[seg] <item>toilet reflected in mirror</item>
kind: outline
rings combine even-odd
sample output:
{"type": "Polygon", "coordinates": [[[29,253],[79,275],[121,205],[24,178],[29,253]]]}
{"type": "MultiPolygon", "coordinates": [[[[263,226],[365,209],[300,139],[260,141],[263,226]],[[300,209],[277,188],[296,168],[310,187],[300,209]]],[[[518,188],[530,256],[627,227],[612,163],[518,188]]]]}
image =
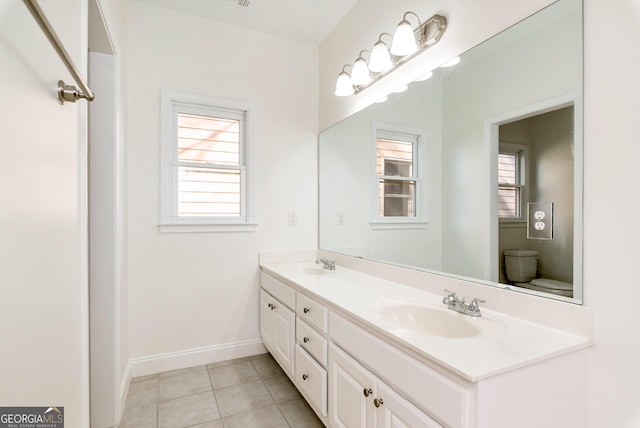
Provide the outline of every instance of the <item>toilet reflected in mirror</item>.
{"type": "Polygon", "coordinates": [[[552,279],[537,277],[538,271],[538,252],[533,250],[525,250],[513,249],[504,252],[504,262],[507,281],[512,285],[527,289],[569,297],[573,297],[573,284],[566,282],[552,279]]]}

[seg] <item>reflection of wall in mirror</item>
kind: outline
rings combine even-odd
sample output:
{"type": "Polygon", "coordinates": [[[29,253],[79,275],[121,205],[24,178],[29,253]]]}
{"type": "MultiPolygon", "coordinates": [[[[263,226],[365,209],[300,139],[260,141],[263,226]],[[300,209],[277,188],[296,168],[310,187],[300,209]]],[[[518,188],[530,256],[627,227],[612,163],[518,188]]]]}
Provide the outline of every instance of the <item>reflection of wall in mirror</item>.
{"type": "Polygon", "coordinates": [[[439,213],[440,199],[440,166],[441,116],[440,80],[434,79],[414,84],[425,89],[390,97],[387,102],[373,105],[322,133],[320,137],[320,221],[320,248],[331,250],[346,254],[407,265],[440,270],[441,222],[439,213]],[[371,192],[374,157],[373,148],[372,123],[383,122],[392,126],[419,129],[425,131],[425,140],[422,144],[425,185],[421,198],[427,198],[426,219],[429,223],[428,227],[415,229],[372,229],[370,223],[372,215],[371,192]],[[338,213],[344,213],[345,225],[339,225],[337,219],[338,213]],[[430,96],[424,97],[424,91],[429,91],[430,96]]]}
{"type": "Polygon", "coordinates": [[[489,216],[491,211],[489,193],[491,189],[488,146],[484,139],[482,123],[484,119],[582,89],[581,13],[563,13],[556,17],[552,6],[514,28],[517,37],[505,39],[509,30],[466,54],[461,63],[449,71],[444,80],[443,93],[443,165],[443,194],[453,196],[443,201],[443,241],[442,270],[475,278],[484,278],[487,271],[485,254],[490,245],[487,230],[492,220],[489,216]],[[545,23],[545,27],[534,29],[536,21],[545,23]]]}

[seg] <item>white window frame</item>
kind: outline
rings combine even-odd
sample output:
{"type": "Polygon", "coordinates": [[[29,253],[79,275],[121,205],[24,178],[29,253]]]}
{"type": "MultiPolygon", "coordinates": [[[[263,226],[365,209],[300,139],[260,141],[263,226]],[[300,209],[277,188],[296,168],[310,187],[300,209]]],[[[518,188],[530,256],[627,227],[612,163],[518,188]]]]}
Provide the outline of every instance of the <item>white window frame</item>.
{"type": "MultiPolygon", "coordinates": [[[[499,223],[504,225],[509,224],[513,224],[514,226],[520,223],[526,223],[527,219],[527,214],[526,209],[529,198],[528,176],[529,172],[529,150],[528,146],[519,144],[504,142],[500,141],[499,144],[498,154],[515,154],[519,163],[517,167],[518,181],[516,187],[520,188],[520,203],[519,210],[520,216],[511,218],[509,217],[499,217],[499,223]]],[[[498,182],[498,188],[503,187],[498,182]]]]}
{"type": "Polygon", "coordinates": [[[424,178],[426,174],[426,132],[421,129],[411,128],[387,123],[373,122],[371,137],[372,158],[371,204],[370,209],[371,213],[370,224],[371,229],[419,229],[428,227],[428,222],[426,218],[427,206],[426,184],[424,178]],[[416,213],[415,217],[396,216],[392,217],[388,216],[384,217],[379,215],[379,177],[376,170],[377,154],[377,138],[395,139],[402,141],[413,142],[414,146],[413,157],[413,176],[416,182],[415,195],[416,213]]]}
{"type": "Polygon", "coordinates": [[[160,186],[160,219],[159,230],[164,233],[183,232],[243,232],[254,231],[256,227],[254,196],[254,168],[253,164],[254,142],[253,130],[255,119],[255,108],[253,104],[240,101],[168,91],[161,91],[161,116],[160,186]],[[216,116],[215,112],[226,110],[237,113],[244,112],[244,136],[240,143],[240,167],[234,167],[241,171],[241,215],[229,217],[187,217],[177,215],[178,204],[177,145],[178,113],[194,114],[204,116],[216,116]]]}

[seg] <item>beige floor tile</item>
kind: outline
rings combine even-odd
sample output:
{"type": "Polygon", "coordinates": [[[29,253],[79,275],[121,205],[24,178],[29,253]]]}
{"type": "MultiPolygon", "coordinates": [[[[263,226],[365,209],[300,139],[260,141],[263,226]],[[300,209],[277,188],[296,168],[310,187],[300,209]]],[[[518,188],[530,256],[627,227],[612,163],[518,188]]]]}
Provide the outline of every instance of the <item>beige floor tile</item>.
{"type": "Polygon", "coordinates": [[[224,418],[223,421],[225,428],[247,428],[251,427],[268,428],[289,428],[289,425],[277,406],[275,405],[265,407],[224,418]]]}
{"type": "Polygon", "coordinates": [[[190,427],[194,425],[216,420],[220,418],[215,398],[212,391],[201,393],[159,403],[158,410],[158,428],[177,428],[190,427]]]}
{"type": "Polygon", "coordinates": [[[283,371],[276,361],[269,355],[269,357],[253,360],[251,361],[254,366],[262,378],[266,378],[280,375],[284,375],[283,371]]]}
{"type": "Polygon", "coordinates": [[[181,369],[173,370],[160,373],[159,376],[161,379],[164,378],[177,375],[181,375],[187,373],[204,370],[206,369],[206,366],[202,365],[198,365],[200,366],[194,366],[181,369]]]}
{"type": "Polygon", "coordinates": [[[161,377],[159,381],[159,398],[160,402],[186,396],[213,390],[211,384],[206,368],[203,365],[200,370],[186,372],[167,377],[161,377]]]}
{"type": "Polygon", "coordinates": [[[277,376],[269,377],[264,379],[264,382],[277,404],[290,400],[302,398],[297,389],[286,375],[279,375],[277,376]]]}
{"type": "Polygon", "coordinates": [[[120,423],[119,428],[156,428],[157,424],[157,404],[153,404],[134,407],[125,409],[120,423]]]}
{"type": "Polygon", "coordinates": [[[217,390],[215,392],[220,412],[223,417],[229,416],[275,404],[273,399],[262,381],[256,381],[217,390]]]}
{"type": "Polygon", "coordinates": [[[246,361],[250,360],[249,359],[249,357],[241,357],[243,358],[238,358],[229,360],[221,361],[213,363],[208,364],[207,367],[209,369],[238,363],[246,361]]]}
{"type": "Polygon", "coordinates": [[[258,373],[251,362],[247,359],[233,364],[210,368],[209,373],[214,390],[225,388],[231,386],[260,380],[258,373]]]}
{"type": "Polygon", "coordinates": [[[280,406],[281,410],[287,420],[292,428],[303,428],[324,427],[323,423],[320,420],[315,413],[303,399],[297,399],[281,403],[280,406]]]}
{"type": "Polygon", "coordinates": [[[129,390],[126,402],[126,407],[134,407],[157,403],[158,399],[158,389],[159,381],[157,376],[156,377],[130,384],[129,390]]]}
{"type": "Polygon", "coordinates": [[[160,375],[156,374],[150,374],[150,375],[135,377],[131,379],[131,383],[137,383],[156,378],[160,375]]]}
{"type": "Polygon", "coordinates": [[[222,420],[214,420],[216,421],[211,421],[201,424],[194,425],[188,428],[224,428],[222,420]]]}

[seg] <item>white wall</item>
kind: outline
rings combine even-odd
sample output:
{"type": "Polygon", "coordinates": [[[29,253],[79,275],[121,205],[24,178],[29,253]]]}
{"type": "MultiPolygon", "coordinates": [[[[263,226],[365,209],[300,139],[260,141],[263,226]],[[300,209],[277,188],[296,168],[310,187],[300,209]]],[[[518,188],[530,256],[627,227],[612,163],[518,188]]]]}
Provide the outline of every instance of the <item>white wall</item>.
{"type": "Polygon", "coordinates": [[[635,218],[638,211],[637,189],[640,184],[640,129],[637,124],[640,107],[640,51],[631,47],[628,42],[640,40],[640,5],[635,0],[619,0],[603,2],[599,0],[585,0],[585,134],[584,265],[584,303],[594,308],[595,330],[595,345],[591,358],[590,381],[590,427],[597,428],[606,426],[631,428],[640,426],[640,339],[638,332],[640,292],[637,268],[640,257],[639,234],[635,225],[635,218]]]}
{"type": "Polygon", "coordinates": [[[262,350],[258,327],[258,250],[317,248],[317,192],[316,188],[318,113],[318,56],[317,47],[135,2],[130,2],[127,48],[128,132],[128,241],[130,336],[133,375],[207,362],[262,350]],[[257,230],[252,233],[159,233],[159,118],[161,89],[248,101],[256,104],[255,142],[257,230]],[[297,213],[298,226],[288,226],[288,211],[297,213]]]}
{"type": "MultiPolygon", "coordinates": [[[[640,154],[640,132],[637,123],[637,113],[640,108],[640,53],[629,41],[640,40],[640,6],[635,0],[584,0],[585,11],[584,162],[584,303],[594,309],[596,343],[591,352],[590,371],[589,427],[593,428],[608,427],[634,428],[640,425],[640,336],[636,333],[640,315],[637,307],[640,300],[640,286],[637,279],[637,261],[640,257],[639,236],[634,226],[639,204],[635,196],[640,179],[640,169],[637,165],[640,154]]],[[[377,23],[386,19],[394,20],[405,11],[405,3],[395,3],[361,11],[364,4],[358,4],[344,22],[357,26],[350,29],[342,26],[321,45],[321,127],[326,128],[367,103],[352,96],[348,101],[338,99],[333,94],[333,84],[342,65],[353,60],[358,51],[374,41],[381,28],[393,28],[394,21],[382,27],[377,23]],[[376,17],[378,12],[385,17],[376,17]]],[[[467,16],[450,23],[449,32],[457,25],[464,30],[483,26],[474,17],[467,16]]],[[[515,10],[524,5],[513,2],[515,10]]],[[[486,8],[494,13],[501,8],[486,8]]],[[[483,7],[487,2],[478,2],[478,7],[483,7]]],[[[497,23],[490,17],[489,23],[497,23]]]]}
{"type": "MultiPolygon", "coordinates": [[[[0,141],[0,278],[3,305],[0,313],[0,380],[0,403],[4,406],[64,406],[66,427],[88,426],[88,334],[86,226],[86,101],[60,106],[57,101],[57,80],[62,79],[71,84],[73,80],[21,0],[0,1],[0,71],[2,130],[0,141]]],[[[65,0],[63,8],[56,2],[41,2],[41,6],[74,61],[86,76],[87,36],[86,1],[65,0]]]]}

